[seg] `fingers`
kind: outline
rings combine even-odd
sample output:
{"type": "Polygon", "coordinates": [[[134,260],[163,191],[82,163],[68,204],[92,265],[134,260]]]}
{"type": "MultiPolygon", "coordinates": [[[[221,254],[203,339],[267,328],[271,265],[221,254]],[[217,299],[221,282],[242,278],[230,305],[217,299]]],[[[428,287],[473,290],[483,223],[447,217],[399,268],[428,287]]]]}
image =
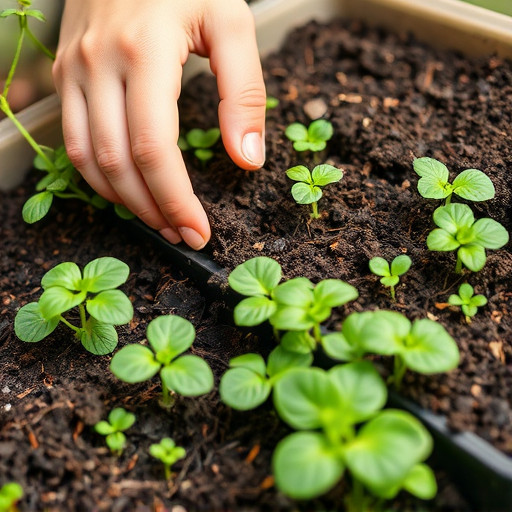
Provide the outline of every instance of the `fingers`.
{"type": "Polygon", "coordinates": [[[143,63],[126,77],[126,102],[130,107],[127,112],[129,134],[133,159],[162,214],[188,245],[195,249],[201,249],[208,241],[211,234],[207,216],[199,200],[194,193],[177,143],[179,132],[177,100],[179,95],[181,75],[181,58],[178,54],[174,58],[162,60],[156,57],[143,63]]]}
{"type": "Polygon", "coordinates": [[[247,170],[261,168],[265,159],[265,151],[264,132],[266,95],[255,35],[253,18],[250,10],[244,2],[233,3],[233,8],[228,12],[219,10],[205,22],[205,36],[210,52],[210,62],[212,70],[217,77],[220,98],[219,113],[219,120],[224,144],[228,153],[237,165],[247,170]]]}

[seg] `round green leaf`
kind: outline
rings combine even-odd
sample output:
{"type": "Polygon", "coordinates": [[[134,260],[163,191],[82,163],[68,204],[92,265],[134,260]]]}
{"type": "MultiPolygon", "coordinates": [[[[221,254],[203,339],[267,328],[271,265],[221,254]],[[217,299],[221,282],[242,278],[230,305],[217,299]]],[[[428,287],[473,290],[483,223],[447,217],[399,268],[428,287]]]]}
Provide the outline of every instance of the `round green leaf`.
{"type": "Polygon", "coordinates": [[[305,367],[309,367],[313,361],[313,355],[310,353],[303,353],[293,352],[286,349],[280,345],[271,351],[268,358],[267,369],[268,377],[275,377],[286,372],[292,368],[305,367]]]}
{"type": "Polygon", "coordinates": [[[25,342],[39,342],[53,332],[59,323],[59,317],[57,316],[47,320],[41,315],[38,302],[34,302],[24,305],[17,313],[14,322],[14,328],[16,336],[21,340],[25,342]]]}
{"type": "Polygon", "coordinates": [[[308,331],[288,331],[281,337],[280,345],[287,350],[293,352],[304,354],[308,354],[312,352],[316,347],[316,342],[314,338],[310,335],[308,331]]]}
{"type": "Polygon", "coordinates": [[[455,236],[461,227],[469,227],[473,225],[474,221],[474,216],[470,207],[466,204],[452,203],[451,204],[437,208],[434,212],[433,219],[436,225],[451,234],[455,236]]]}
{"type": "Polygon", "coordinates": [[[380,281],[381,284],[386,287],[391,287],[396,286],[399,282],[399,277],[397,276],[387,276],[381,278],[380,281]]]}
{"type": "Polygon", "coordinates": [[[343,176],[343,171],[331,165],[325,164],[315,166],[312,172],[312,176],[313,184],[317,186],[324,186],[331,183],[335,183],[341,180],[343,176]]]}
{"type": "Polygon", "coordinates": [[[94,428],[97,433],[105,436],[114,432],[115,428],[108,422],[103,420],[94,425],[94,428]]]}
{"type": "Polygon", "coordinates": [[[508,243],[509,239],[509,234],[503,226],[495,220],[487,218],[483,218],[476,221],[472,227],[473,235],[474,233],[474,242],[479,244],[488,249],[499,249],[508,243]]]}
{"type": "Polygon", "coordinates": [[[87,322],[86,327],[80,331],[80,339],[82,344],[86,350],[96,355],[105,355],[113,352],[117,345],[118,341],[118,337],[117,332],[112,325],[99,322],[91,317],[87,322]]]}
{"type": "Polygon", "coordinates": [[[124,431],[130,428],[135,422],[136,418],[134,414],[127,411],[123,408],[114,408],[109,414],[108,419],[110,423],[116,430],[120,431],[124,431]]]}
{"type": "Polygon", "coordinates": [[[492,182],[489,177],[480,170],[472,169],[467,169],[460,173],[455,179],[452,185],[454,193],[465,199],[477,202],[492,199],[496,193],[492,182]]]}
{"type": "Polygon", "coordinates": [[[332,333],[322,337],[322,345],[325,352],[330,358],[341,361],[350,361],[356,359],[363,354],[360,354],[357,346],[353,346],[341,332],[332,333]]]}
{"type": "MultiPolygon", "coordinates": [[[[10,482],[3,485],[0,489],[0,496],[9,500],[8,504],[11,506],[12,505],[23,497],[23,488],[18,483],[14,482],[10,482]]],[[[9,511],[9,509],[6,510],[9,511]]]]}
{"type": "Polygon", "coordinates": [[[302,277],[298,277],[289,280],[277,286],[272,293],[272,297],[278,304],[278,306],[293,306],[307,308],[312,303],[314,298],[313,289],[313,285],[309,279],[302,277]]]}
{"type": "Polygon", "coordinates": [[[118,217],[124,220],[130,220],[135,218],[135,214],[134,214],[125,206],[121,204],[116,203],[114,206],[115,213],[116,213],[118,217]]]}
{"type": "Polygon", "coordinates": [[[250,370],[255,373],[262,377],[266,377],[266,365],[265,361],[261,355],[253,353],[249,353],[230,359],[229,364],[231,368],[244,368],[250,370]]]}
{"type": "Polygon", "coordinates": [[[338,307],[356,299],[359,295],[357,289],[351,285],[343,281],[336,279],[326,279],[319,282],[314,289],[314,293],[315,305],[320,304],[325,307],[338,307]]]}
{"type": "Polygon", "coordinates": [[[128,297],[120,290],[107,290],[99,293],[93,298],[86,301],[86,307],[89,314],[99,321],[107,324],[118,325],[129,323],[133,317],[133,307],[128,297]]]}
{"type": "Polygon", "coordinates": [[[316,322],[308,315],[307,309],[290,306],[284,306],[282,307],[278,307],[277,311],[270,317],[269,322],[276,329],[286,331],[290,331],[294,330],[299,331],[303,331],[311,329],[316,322]]]}
{"type": "Polygon", "coordinates": [[[402,485],[404,489],[413,495],[423,500],[429,500],[435,497],[437,493],[437,485],[434,473],[426,464],[421,463],[414,466],[406,477],[402,485]]]}
{"type": "Polygon", "coordinates": [[[430,453],[432,449],[432,439],[423,425],[411,415],[403,411],[389,409],[382,412],[363,426],[359,431],[355,439],[345,447],[345,462],[355,477],[370,488],[376,488],[393,487],[401,484],[414,466],[425,459],[430,453]]]}
{"type": "Polygon", "coordinates": [[[276,409],[282,419],[295,429],[314,429],[323,426],[325,417],[340,409],[342,402],[337,388],[325,371],[317,368],[297,368],[285,373],[276,383],[274,389],[274,401],[276,409]]]}
{"type": "MultiPolygon", "coordinates": [[[[403,315],[399,313],[390,311],[378,311],[362,313],[362,315],[369,315],[361,320],[362,324],[357,332],[360,347],[363,352],[379,354],[380,355],[392,355],[400,352],[402,346],[402,342],[409,334],[411,327],[411,322],[403,315]]],[[[343,331],[345,334],[345,325],[343,325],[343,331]]]]}
{"type": "Polygon", "coordinates": [[[41,281],[42,288],[45,289],[55,286],[59,286],[74,291],[81,291],[81,282],[82,276],[79,267],[73,262],[63,262],[46,272],[41,281]]]}
{"type": "Polygon", "coordinates": [[[335,485],[343,475],[344,467],[342,460],[336,453],[322,434],[310,432],[298,432],[290,435],[279,442],[274,453],[272,463],[276,484],[279,490],[291,497],[297,499],[310,499],[325,493],[335,485]]]}
{"type": "Polygon", "coordinates": [[[170,389],[184,396],[198,396],[209,392],[213,387],[214,381],[212,371],[206,362],[198,356],[192,355],[186,355],[180,357],[169,364],[163,367],[160,373],[163,383],[170,389]]]}
{"type": "Polygon", "coordinates": [[[460,285],[459,290],[459,295],[463,302],[468,304],[470,300],[473,295],[474,291],[473,287],[469,284],[468,283],[464,283],[460,285]]]}
{"type": "Polygon", "coordinates": [[[307,129],[308,139],[311,142],[322,142],[330,140],[333,134],[333,128],[332,124],[328,121],[323,119],[319,119],[312,122],[307,129]]]}
{"type": "Polygon", "coordinates": [[[234,311],[234,320],[236,325],[241,326],[254,326],[262,323],[269,319],[272,314],[276,311],[277,307],[276,303],[267,297],[261,296],[257,296],[253,297],[247,297],[235,306],[234,311]]]}
{"type": "Polygon", "coordinates": [[[311,184],[312,182],[311,174],[308,168],[302,165],[298,165],[287,170],[286,173],[287,177],[295,181],[311,184]]]}
{"type": "Polygon", "coordinates": [[[484,306],[486,305],[488,301],[486,297],[483,295],[475,295],[475,296],[471,298],[470,304],[473,306],[479,307],[484,306]]]}
{"type": "Polygon", "coordinates": [[[270,295],[271,291],[276,287],[281,279],[282,275],[281,267],[277,261],[267,257],[255,257],[237,266],[230,274],[228,278],[228,282],[232,289],[243,295],[249,296],[270,295]]]}
{"type": "Polygon", "coordinates": [[[486,258],[485,249],[481,245],[475,244],[468,244],[461,247],[458,251],[458,256],[461,260],[464,265],[469,269],[474,272],[478,272],[485,266],[486,258]]]}
{"type": "MultiPolygon", "coordinates": [[[[297,152],[301,152],[311,150],[313,150],[313,147],[315,147],[319,144],[315,144],[308,141],[297,141],[293,143],[293,147],[297,152]]],[[[318,143],[322,145],[322,150],[326,145],[323,141],[322,143],[318,143]]]]}
{"type": "Polygon", "coordinates": [[[106,199],[102,197],[97,194],[94,194],[91,198],[91,205],[98,209],[105,209],[109,204],[109,203],[106,199]]]}
{"type": "Polygon", "coordinates": [[[106,436],[106,443],[110,450],[114,453],[118,453],[122,451],[126,445],[126,436],[121,432],[114,432],[106,436]]]}
{"type": "MultiPolygon", "coordinates": [[[[324,150],[326,147],[326,142],[324,141],[311,141],[307,143],[306,143],[308,147],[306,148],[310,151],[314,152],[318,152],[324,150]]],[[[303,144],[300,142],[298,142],[293,145],[303,144]]]]}
{"type": "Polygon", "coordinates": [[[295,142],[298,141],[307,141],[308,137],[308,132],[307,128],[303,125],[299,123],[293,123],[285,129],[285,134],[288,139],[295,142]]]}
{"type": "Polygon", "coordinates": [[[369,264],[370,271],[374,274],[378,276],[389,276],[391,275],[389,263],[385,259],[381,257],[375,257],[370,259],[369,264]]]}
{"type": "Polygon", "coordinates": [[[452,193],[452,187],[449,183],[449,172],[446,166],[437,160],[426,157],[413,160],[413,166],[415,171],[420,177],[418,184],[418,191],[424,198],[443,199],[452,193]]]}
{"type": "Polygon", "coordinates": [[[41,314],[45,319],[49,319],[59,315],[80,304],[86,299],[86,292],[80,292],[76,293],[60,286],[53,286],[44,291],[39,300],[39,306],[41,314]]]}
{"type": "Polygon", "coordinates": [[[350,425],[358,423],[368,419],[385,405],[387,398],[387,389],[383,380],[371,362],[367,361],[358,361],[350,363],[336,366],[329,371],[328,374],[331,380],[338,388],[342,400],[343,422],[350,425]]]}
{"type": "Polygon", "coordinates": [[[214,154],[212,150],[199,148],[194,151],[194,155],[202,162],[206,162],[212,158],[213,158],[214,154]]]}
{"type": "Polygon", "coordinates": [[[318,187],[307,184],[305,183],[299,182],[292,185],[291,193],[295,201],[299,204],[310,204],[319,200],[323,196],[322,190],[318,187]]]}
{"type": "Polygon", "coordinates": [[[414,171],[421,177],[426,177],[430,176],[435,177],[444,182],[447,182],[449,178],[449,172],[446,166],[442,163],[432,158],[426,157],[422,157],[414,160],[413,165],[414,171]]]}
{"type": "Polygon", "coordinates": [[[154,319],[148,324],[147,331],[147,336],[149,343],[154,350],[158,359],[163,363],[169,362],[175,357],[181,354],[190,348],[195,338],[195,328],[188,320],[176,315],[164,315],[154,319]]]}
{"type": "Polygon", "coordinates": [[[189,131],[186,135],[186,139],[189,145],[194,148],[200,148],[204,149],[212,146],[216,143],[220,136],[220,130],[217,128],[212,128],[206,131],[201,129],[196,128],[189,131]]]}
{"type": "Polygon", "coordinates": [[[477,312],[478,310],[476,306],[468,305],[462,305],[461,309],[462,309],[463,314],[470,317],[474,316],[477,312]]]}
{"type": "Polygon", "coordinates": [[[404,274],[410,269],[412,262],[411,258],[407,255],[403,254],[398,256],[394,258],[391,264],[391,274],[395,276],[399,276],[404,274]]]}
{"type": "Polygon", "coordinates": [[[259,406],[266,401],[271,391],[271,386],[266,377],[262,376],[247,368],[238,367],[229,369],[222,377],[220,382],[219,391],[223,402],[234,409],[241,410],[249,410],[259,406]]]}
{"type": "Polygon", "coordinates": [[[421,373],[427,374],[445,372],[456,368],[459,362],[460,356],[456,343],[440,323],[427,319],[422,319],[414,321],[410,334],[401,354],[408,368],[421,373]]]}
{"type": "Polygon", "coordinates": [[[52,204],[53,198],[53,193],[49,191],[43,191],[29,198],[25,203],[22,209],[22,217],[25,222],[31,224],[36,222],[43,218],[48,212],[52,204]]]}
{"type": "Polygon", "coordinates": [[[93,293],[116,288],[128,280],[129,272],[129,268],[124,262],[112,257],[101,257],[89,262],[85,267],[83,271],[84,281],[87,287],[87,291],[93,293]]]}
{"type": "Polygon", "coordinates": [[[444,252],[456,250],[461,244],[455,239],[453,235],[443,229],[438,228],[431,231],[428,236],[426,241],[428,249],[432,251],[440,251],[444,252]]]}
{"type": "Polygon", "coordinates": [[[137,344],[125,346],[114,355],[110,364],[111,371],[121,380],[130,383],[142,382],[147,380],[154,376],[159,370],[161,366],[155,359],[152,351],[147,347],[137,344]]]}
{"type": "Polygon", "coordinates": [[[459,295],[453,294],[449,296],[448,301],[449,304],[455,306],[460,306],[466,303],[461,299],[461,298],[459,295]]]}

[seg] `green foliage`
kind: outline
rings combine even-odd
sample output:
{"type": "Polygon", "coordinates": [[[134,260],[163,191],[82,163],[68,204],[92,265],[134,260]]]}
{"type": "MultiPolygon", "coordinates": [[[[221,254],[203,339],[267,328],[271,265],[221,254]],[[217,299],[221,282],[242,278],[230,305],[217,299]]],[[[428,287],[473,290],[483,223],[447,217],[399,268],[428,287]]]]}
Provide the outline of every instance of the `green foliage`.
{"type": "Polygon", "coordinates": [[[18,509],[16,505],[19,500],[23,497],[23,488],[18,483],[14,482],[10,482],[3,485],[0,489],[0,512],[16,512],[18,509]]]}
{"type": "Polygon", "coordinates": [[[164,438],[157,444],[152,444],[149,449],[149,453],[154,457],[160,460],[164,465],[166,479],[170,481],[171,475],[171,466],[179,460],[184,458],[186,455],[184,448],[177,446],[172,438],[164,438]]]}
{"type": "Polygon", "coordinates": [[[392,299],[395,300],[395,287],[399,282],[399,277],[408,271],[412,263],[411,258],[406,255],[399,255],[392,260],[391,267],[389,264],[383,257],[374,257],[369,262],[369,267],[372,273],[378,276],[382,276],[380,281],[385,287],[389,287],[392,299]]]}
{"type": "Polygon", "coordinates": [[[311,218],[320,218],[318,211],[317,202],[323,196],[322,187],[332,183],[339,182],[343,176],[343,172],[333,166],[325,164],[315,166],[311,173],[307,167],[301,165],[290,168],[286,172],[287,176],[291,179],[297,182],[292,187],[291,192],[294,199],[298,204],[312,204],[312,209],[311,218]]]}
{"type": "Polygon", "coordinates": [[[220,129],[215,127],[207,130],[203,130],[198,128],[192,129],[183,136],[180,136],[178,140],[178,146],[182,151],[193,150],[196,157],[204,164],[213,157],[214,154],[211,148],[216,144],[220,137],[220,129]]]}
{"type": "Polygon", "coordinates": [[[416,485],[407,485],[409,492],[418,490],[423,496],[432,497],[436,494],[436,484],[431,471],[422,463],[432,451],[432,441],[428,433],[418,420],[407,413],[394,410],[380,411],[386,402],[387,392],[385,384],[370,362],[362,361],[334,367],[327,372],[316,368],[302,368],[289,371],[275,384],[274,403],[281,418],[293,428],[300,431],[286,437],[278,444],[273,457],[273,466],[277,488],[295,499],[310,499],[327,492],[341,479],[347,469],[351,472],[355,487],[362,485],[379,498],[393,498],[401,488],[406,488],[406,481],[415,480],[416,485]]]}
{"type": "Polygon", "coordinates": [[[176,315],[168,315],[155,318],[148,324],[147,337],[151,348],[137,344],[125,346],[116,353],[112,359],[110,366],[112,372],[120,379],[126,382],[133,383],[142,382],[151,378],[159,372],[162,384],[162,406],[170,408],[174,403],[169,391],[186,396],[196,396],[207,393],[213,388],[213,374],[207,363],[199,357],[194,355],[181,355],[190,348],[195,338],[195,329],[189,321],[176,315]]]}
{"type": "Polygon", "coordinates": [[[474,295],[474,290],[472,286],[467,283],[464,283],[459,286],[458,294],[453,294],[449,296],[448,303],[454,306],[460,306],[467,322],[470,323],[471,319],[477,312],[478,308],[487,305],[487,298],[483,295],[474,295]]]}
{"type": "Polygon", "coordinates": [[[261,355],[250,353],[239,356],[230,360],[230,369],[222,376],[219,389],[220,395],[224,403],[237,410],[247,410],[255,408],[265,402],[277,380],[292,368],[310,366],[314,357],[309,353],[305,354],[289,351],[279,345],[270,353],[267,365],[261,355]]]}
{"type": "Polygon", "coordinates": [[[491,180],[482,171],[474,169],[469,169],[465,170],[458,175],[452,183],[449,182],[449,172],[446,166],[433,158],[423,157],[414,160],[413,165],[415,171],[420,177],[418,184],[418,190],[421,195],[426,198],[439,199],[446,199],[445,204],[449,204],[453,193],[465,199],[472,201],[485,201],[493,198],[495,194],[495,190],[491,180]]]}
{"type": "Polygon", "coordinates": [[[134,414],[126,411],[124,408],[114,408],[109,414],[108,421],[102,420],[95,425],[95,431],[101,435],[106,436],[106,443],[113,454],[120,455],[125,447],[126,445],[126,437],[123,432],[131,427],[134,423],[136,418],[134,414]]]}
{"type": "Polygon", "coordinates": [[[228,277],[229,284],[236,292],[249,297],[242,300],[234,309],[235,324],[243,326],[254,326],[268,320],[275,330],[294,331],[299,333],[287,337],[285,348],[292,351],[309,352],[316,346],[315,339],[320,342],[320,324],[330,316],[333,307],[337,307],[358,298],[358,292],[354,287],[340,280],[331,279],[323,280],[315,286],[310,280],[302,277],[292,279],[280,284],[282,273],[280,265],[273,259],[266,257],[256,257],[237,266],[228,277]],[[312,341],[309,332],[313,328],[314,338],[312,341]]]}
{"type": "Polygon", "coordinates": [[[293,142],[293,146],[295,150],[300,152],[307,151],[317,152],[325,149],[327,141],[331,139],[333,134],[333,126],[329,121],[322,119],[314,120],[307,128],[300,123],[293,123],[286,128],[285,133],[286,137],[293,142]]]}
{"type": "Polygon", "coordinates": [[[129,267],[120,260],[110,257],[102,257],[92,261],[85,266],[82,273],[78,266],[72,262],[61,263],[46,273],[41,280],[41,285],[44,291],[39,300],[25,305],[17,313],[14,324],[16,336],[26,342],[38,342],[52,333],[61,321],[75,332],[75,338],[81,341],[84,347],[93,354],[102,355],[112,352],[117,345],[118,337],[114,326],[128,323],[133,318],[133,308],[129,299],[118,287],[128,279],[129,267]],[[61,315],[76,307],[79,309],[81,323],[80,327],[74,326],[61,315]]]}
{"type": "Polygon", "coordinates": [[[276,98],[272,96],[267,96],[266,101],[266,110],[270,110],[276,108],[279,104],[279,100],[276,98]]]}
{"type": "Polygon", "coordinates": [[[460,274],[463,264],[472,271],[477,272],[484,267],[486,260],[485,249],[498,249],[504,246],[509,240],[509,234],[501,224],[491,218],[483,218],[476,221],[470,207],[464,204],[450,204],[438,208],[434,211],[433,220],[438,227],[429,233],[427,240],[427,245],[430,251],[452,251],[457,250],[457,262],[455,271],[460,274]]]}

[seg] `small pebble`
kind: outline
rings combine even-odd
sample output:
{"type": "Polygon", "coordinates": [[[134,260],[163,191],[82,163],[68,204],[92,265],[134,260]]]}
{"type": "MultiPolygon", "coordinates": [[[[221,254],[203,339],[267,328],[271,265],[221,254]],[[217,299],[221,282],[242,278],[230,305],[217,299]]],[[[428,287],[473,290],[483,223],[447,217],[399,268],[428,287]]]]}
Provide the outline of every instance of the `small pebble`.
{"type": "Polygon", "coordinates": [[[318,98],[309,101],[304,104],[303,109],[306,114],[309,118],[313,120],[318,119],[325,115],[328,109],[328,106],[322,98],[318,98]]]}

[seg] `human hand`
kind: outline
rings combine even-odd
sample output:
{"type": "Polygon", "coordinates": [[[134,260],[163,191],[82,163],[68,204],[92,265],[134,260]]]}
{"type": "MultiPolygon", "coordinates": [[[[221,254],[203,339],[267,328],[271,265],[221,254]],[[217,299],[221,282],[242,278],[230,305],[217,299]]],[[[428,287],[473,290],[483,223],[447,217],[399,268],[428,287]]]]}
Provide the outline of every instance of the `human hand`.
{"type": "Polygon", "coordinates": [[[112,202],[121,203],[172,243],[183,241],[196,250],[202,248],[210,239],[210,227],[205,211],[194,193],[177,143],[179,132],[177,100],[180,94],[182,67],[190,52],[209,57],[211,69],[217,77],[220,100],[219,119],[223,141],[228,153],[237,165],[247,170],[261,168],[265,157],[264,141],[265,91],[255,38],[252,14],[243,0],[153,0],[147,3],[136,0],[67,0],[63,15],[59,45],[53,71],[56,87],[62,102],[63,130],[65,144],[70,160],[96,192],[112,202]]]}

